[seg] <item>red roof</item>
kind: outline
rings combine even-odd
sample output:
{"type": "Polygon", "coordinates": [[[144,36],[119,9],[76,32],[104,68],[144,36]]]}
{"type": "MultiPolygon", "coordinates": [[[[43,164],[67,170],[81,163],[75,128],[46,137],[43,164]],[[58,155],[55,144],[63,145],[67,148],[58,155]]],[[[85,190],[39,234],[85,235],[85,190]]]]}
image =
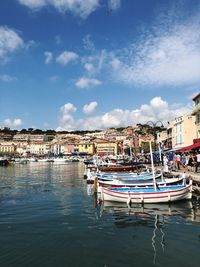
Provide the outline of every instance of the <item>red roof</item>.
{"type": "Polygon", "coordinates": [[[200,143],[194,143],[194,144],[184,147],[178,150],[181,151],[186,151],[198,148],[200,148],[200,143]]]}

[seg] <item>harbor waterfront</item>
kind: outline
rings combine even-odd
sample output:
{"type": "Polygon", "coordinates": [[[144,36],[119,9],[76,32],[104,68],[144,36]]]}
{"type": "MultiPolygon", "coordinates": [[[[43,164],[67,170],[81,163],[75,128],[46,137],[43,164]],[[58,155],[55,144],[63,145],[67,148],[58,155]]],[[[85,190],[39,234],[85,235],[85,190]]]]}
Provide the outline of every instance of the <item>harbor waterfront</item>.
{"type": "Polygon", "coordinates": [[[135,204],[128,206],[122,203],[99,203],[93,193],[93,185],[89,184],[83,179],[84,173],[84,164],[80,162],[68,162],[64,164],[55,164],[48,162],[34,162],[27,164],[18,164],[0,167],[0,252],[0,258],[1,266],[9,267],[24,266],[50,267],[55,266],[119,267],[138,266],[199,266],[200,256],[199,252],[200,238],[200,200],[194,194],[192,200],[166,204],[135,204]]]}

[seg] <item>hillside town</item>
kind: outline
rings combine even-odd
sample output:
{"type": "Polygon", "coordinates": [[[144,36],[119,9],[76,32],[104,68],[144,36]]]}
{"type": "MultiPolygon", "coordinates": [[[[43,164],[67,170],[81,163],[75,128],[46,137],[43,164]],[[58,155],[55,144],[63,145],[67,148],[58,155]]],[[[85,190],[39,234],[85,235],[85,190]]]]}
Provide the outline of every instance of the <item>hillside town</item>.
{"type": "Polygon", "coordinates": [[[118,155],[125,155],[134,156],[139,153],[149,152],[147,142],[150,139],[154,144],[154,150],[159,146],[155,143],[159,143],[163,151],[174,151],[183,149],[184,150],[196,149],[200,147],[200,93],[193,98],[194,106],[191,114],[185,114],[174,119],[168,122],[168,123],[165,129],[161,121],[154,122],[150,121],[143,125],[139,124],[125,128],[115,129],[114,128],[102,131],[98,131],[76,134],[72,132],[63,133],[52,131],[45,133],[39,133],[32,128],[28,131],[11,131],[7,128],[2,128],[0,132],[0,156],[11,156],[15,155],[24,156],[35,156],[50,155],[50,154],[67,156],[72,155],[97,155],[101,156],[118,155]]]}

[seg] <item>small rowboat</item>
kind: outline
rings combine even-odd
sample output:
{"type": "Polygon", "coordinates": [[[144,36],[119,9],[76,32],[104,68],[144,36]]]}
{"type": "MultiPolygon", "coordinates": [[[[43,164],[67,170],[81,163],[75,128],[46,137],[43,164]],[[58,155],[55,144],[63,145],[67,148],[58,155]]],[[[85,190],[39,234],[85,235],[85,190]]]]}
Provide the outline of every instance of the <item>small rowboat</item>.
{"type": "Polygon", "coordinates": [[[128,204],[133,203],[161,203],[172,202],[184,199],[191,199],[192,197],[192,181],[191,179],[188,185],[161,186],[158,188],[151,187],[133,188],[129,187],[117,188],[104,188],[102,187],[101,199],[105,201],[124,202],[128,204]]]}

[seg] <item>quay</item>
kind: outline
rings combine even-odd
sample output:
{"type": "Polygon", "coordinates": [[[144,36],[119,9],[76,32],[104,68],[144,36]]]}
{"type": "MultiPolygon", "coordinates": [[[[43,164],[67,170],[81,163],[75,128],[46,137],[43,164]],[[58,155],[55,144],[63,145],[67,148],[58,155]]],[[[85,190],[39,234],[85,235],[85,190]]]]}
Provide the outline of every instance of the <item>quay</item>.
{"type": "Polygon", "coordinates": [[[198,193],[199,195],[200,193],[200,172],[194,172],[182,170],[176,170],[178,171],[173,171],[172,174],[175,175],[177,174],[181,176],[184,174],[185,171],[186,178],[192,177],[193,183],[192,182],[194,192],[198,193]]]}

